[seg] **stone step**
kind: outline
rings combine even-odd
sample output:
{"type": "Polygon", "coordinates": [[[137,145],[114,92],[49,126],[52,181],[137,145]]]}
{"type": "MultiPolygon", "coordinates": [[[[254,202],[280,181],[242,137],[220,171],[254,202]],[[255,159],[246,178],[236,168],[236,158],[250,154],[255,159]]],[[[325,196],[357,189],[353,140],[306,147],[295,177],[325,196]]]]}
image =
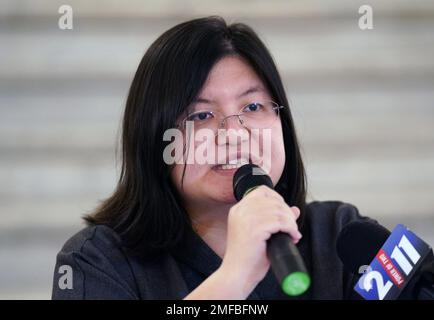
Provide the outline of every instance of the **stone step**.
{"type": "MultiPolygon", "coordinates": [[[[114,0],[88,2],[84,0],[75,0],[71,5],[79,15],[94,17],[141,17],[145,18],[152,17],[181,17],[200,16],[214,14],[219,14],[231,17],[239,16],[262,17],[327,17],[331,18],[341,16],[356,15],[360,6],[366,3],[358,1],[350,1],[330,0],[326,2],[319,0],[295,0],[291,1],[279,0],[264,1],[258,0],[251,1],[247,4],[242,1],[225,0],[217,2],[194,0],[185,0],[181,2],[170,0],[153,0],[144,2],[139,0],[129,0],[127,5],[114,0]]],[[[431,0],[415,0],[410,2],[405,0],[395,0],[393,6],[386,2],[379,0],[372,0],[368,3],[374,8],[374,13],[380,16],[421,16],[434,14],[434,6],[431,0]]],[[[18,15],[23,16],[51,16],[57,14],[57,10],[64,2],[58,1],[35,2],[30,0],[21,0],[19,4],[9,0],[2,0],[0,3],[1,15],[8,16],[18,15]]]]}
{"type": "MultiPolygon", "coordinates": [[[[398,33],[393,28],[397,23],[396,21],[391,24],[390,30],[379,30],[371,34],[350,27],[353,23],[341,24],[335,28],[343,31],[321,34],[314,30],[307,34],[299,34],[296,29],[292,35],[290,30],[261,32],[282,73],[304,74],[353,73],[375,72],[384,73],[409,70],[421,74],[434,71],[434,62],[431,58],[434,54],[434,23],[418,25],[408,25],[405,33],[398,33]]],[[[0,41],[2,45],[2,58],[7,62],[0,64],[0,74],[2,78],[34,78],[41,79],[53,77],[96,76],[105,77],[114,75],[131,76],[145,51],[156,37],[156,33],[93,33],[81,32],[66,34],[56,29],[46,32],[34,32],[28,33],[18,32],[0,33],[0,41]],[[52,43],[56,43],[56,48],[53,52],[52,43]],[[32,55],[28,54],[31,49],[32,55]]]]}

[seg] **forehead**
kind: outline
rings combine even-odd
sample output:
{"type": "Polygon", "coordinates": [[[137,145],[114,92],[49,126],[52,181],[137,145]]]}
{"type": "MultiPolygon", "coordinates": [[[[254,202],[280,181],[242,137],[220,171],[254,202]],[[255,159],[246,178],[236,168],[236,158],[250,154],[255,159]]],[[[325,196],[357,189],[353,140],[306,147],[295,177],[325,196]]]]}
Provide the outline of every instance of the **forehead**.
{"type": "Polygon", "coordinates": [[[235,98],[247,90],[253,88],[257,88],[256,92],[267,93],[264,84],[255,72],[252,67],[241,58],[236,56],[229,56],[222,59],[212,68],[204,85],[199,95],[199,97],[211,100],[222,100],[235,98]]]}

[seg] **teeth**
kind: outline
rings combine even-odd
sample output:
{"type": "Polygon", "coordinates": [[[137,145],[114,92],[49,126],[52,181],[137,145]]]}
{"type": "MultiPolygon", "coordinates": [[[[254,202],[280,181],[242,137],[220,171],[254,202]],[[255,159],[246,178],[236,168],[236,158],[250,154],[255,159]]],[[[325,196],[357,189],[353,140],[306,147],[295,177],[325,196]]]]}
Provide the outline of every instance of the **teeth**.
{"type": "Polygon", "coordinates": [[[240,167],[244,165],[249,163],[249,160],[247,159],[242,158],[237,160],[237,159],[229,161],[229,163],[224,165],[219,165],[218,168],[221,169],[226,170],[235,169],[240,167]]]}
{"type": "Polygon", "coordinates": [[[227,170],[238,168],[242,166],[244,164],[238,163],[240,164],[233,164],[223,165],[219,166],[220,169],[227,170]]]}
{"type": "Polygon", "coordinates": [[[240,158],[239,164],[243,165],[248,164],[249,164],[249,159],[243,159],[245,158],[241,159],[240,158]]]}
{"type": "Polygon", "coordinates": [[[249,160],[244,158],[242,158],[238,159],[230,160],[228,164],[232,165],[245,164],[249,163],[249,160]]]}

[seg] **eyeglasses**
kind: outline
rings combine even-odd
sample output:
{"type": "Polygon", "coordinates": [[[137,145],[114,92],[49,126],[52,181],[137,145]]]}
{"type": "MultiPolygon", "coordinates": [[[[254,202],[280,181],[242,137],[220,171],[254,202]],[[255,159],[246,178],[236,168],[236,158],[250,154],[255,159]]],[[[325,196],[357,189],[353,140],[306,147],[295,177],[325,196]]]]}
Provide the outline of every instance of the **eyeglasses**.
{"type": "Polygon", "coordinates": [[[226,120],[232,117],[237,117],[239,124],[248,129],[265,129],[271,127],[274,122],[279,118],[280,109],[285,108],[272,101],[267,101],[265,102],[252,102],[242,107],[238,114],[225,116],[221,113],[217,111],[208,111],[210,110],[197,111],[186,116],[179,125],[177,126],[185,131],[187,122],[191,121],[194,125],[195,130],[204,129],[212,129],[217,136],[218,130],[224,128],[226,120]]]}

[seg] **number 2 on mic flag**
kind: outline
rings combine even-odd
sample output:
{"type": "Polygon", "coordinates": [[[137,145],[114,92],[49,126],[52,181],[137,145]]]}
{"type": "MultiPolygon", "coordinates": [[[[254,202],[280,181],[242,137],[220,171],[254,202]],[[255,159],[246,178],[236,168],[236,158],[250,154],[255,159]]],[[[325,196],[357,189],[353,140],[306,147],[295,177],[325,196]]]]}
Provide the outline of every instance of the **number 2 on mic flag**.
{"type": "Polygon", "coordinates": [[[391,234],[356,285],[353,289],[360,294],[365,300],[393,300],[397,298],[432,248],[402,224],[398,224],[391,234]]]}

